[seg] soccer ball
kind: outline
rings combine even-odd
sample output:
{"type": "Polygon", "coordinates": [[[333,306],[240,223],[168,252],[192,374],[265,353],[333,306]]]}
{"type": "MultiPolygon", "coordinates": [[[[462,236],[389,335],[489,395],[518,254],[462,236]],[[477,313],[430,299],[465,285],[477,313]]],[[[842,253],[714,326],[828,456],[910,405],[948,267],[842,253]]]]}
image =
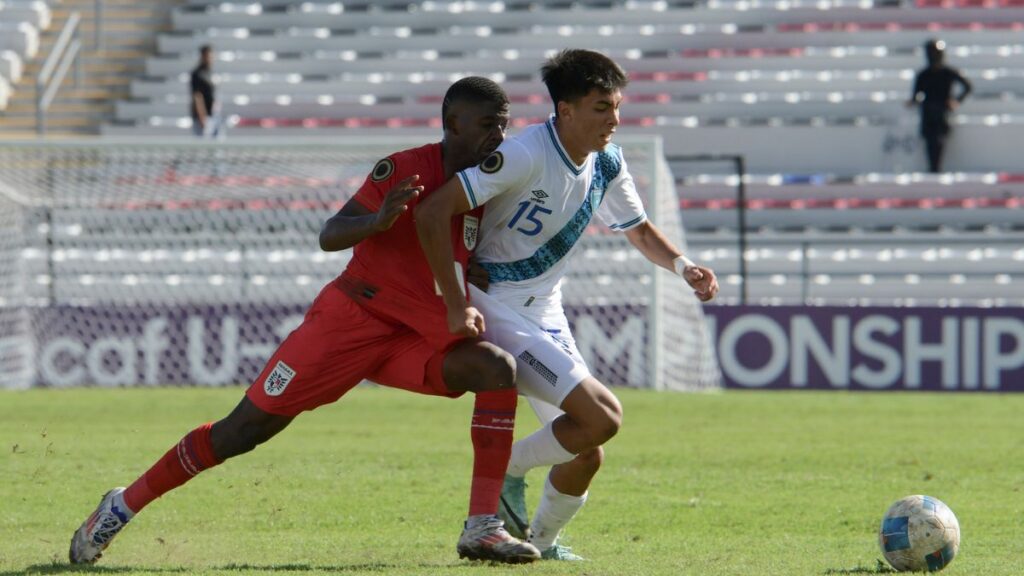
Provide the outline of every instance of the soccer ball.
{"type": "Polygon", "coordinates": [[[958,551],[960,543],[960,531],[957,519],[950,508],[936,498],[920,495],[914,495],[897,500],[885,513],[879,534],[879,544],[883,554],[892,567],[899,571],[939,571],[952,562],[958,551]]]}

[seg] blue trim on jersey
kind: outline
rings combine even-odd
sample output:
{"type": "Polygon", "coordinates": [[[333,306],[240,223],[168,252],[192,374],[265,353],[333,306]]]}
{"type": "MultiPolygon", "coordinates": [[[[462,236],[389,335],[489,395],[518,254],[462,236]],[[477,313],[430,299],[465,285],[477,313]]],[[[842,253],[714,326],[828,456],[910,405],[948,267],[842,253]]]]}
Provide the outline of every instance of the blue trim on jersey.
{"type": "Polygon", "coordinates": [[[522,281],[538,277],[545,273],[571,251],[591,220],[594,212],[603,200],[607,187],[620,173],[622,167],[621,150],[617,147],[598,153],[594,165],[592,181],[586,198],[571,220],[531,256],[517,261],[505,263],[480,263],[488,273],[490,282],[522,281]]]}
{"type": "Polygon", "coordinates": [[[613,230],[624,230],[633,226],[641,222],[646,219],[646,214],[643,214],[623,224],[612,224],[609,228],[613,230]]]}
{"type": "Polygon", "coordinates": [[[559,141],[553,125],[553,120],[549,120],[545,125],[553,144],[561,159],[568,169],[578,176],[582,173],[582,169],[577,168],[573,162],[568,158],[559,141]]]}
{"type": "Polygon", "coordinates": [[[463,184],[467,194],[472,207],[474,209],[478,207],[478,203],[475,195],[471,185],[467,177],[461,172],[459,172],[458,175],[463,184]]]}

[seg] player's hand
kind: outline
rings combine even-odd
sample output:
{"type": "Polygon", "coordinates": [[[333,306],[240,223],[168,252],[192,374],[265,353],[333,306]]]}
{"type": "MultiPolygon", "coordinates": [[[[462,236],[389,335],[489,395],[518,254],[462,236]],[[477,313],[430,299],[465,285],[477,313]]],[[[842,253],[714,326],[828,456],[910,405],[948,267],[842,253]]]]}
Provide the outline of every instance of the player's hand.
{"type": "Polygon", "coordinates": [[[489,286],[489,275],[486,269],[481,266],[475,257],[471,257],[468,264],[467,271],[467,279],[469,283],[477,287],[482,291],[486,292],[489,286]]]}
{"type": "Polygon", "coordinates": [[[694,290],[695,294],[700,301],[706,302],[714,298],[717,294],[719,290],[719,284],[715,273],[710,268],[695,265],[687,266],[683,271],[683,277],[686,281],[694,290]]]}
{"type": "Polygon", "coordinates": [[[958,109],[960,105],[959,101],[955,99],[949,99],[947,102],[947,109],[950,111],[954,111],[958,109]]]}
{"type": "Polygon", "coordinates": [[[374,229],[379,232],[390,228],[402,213],[409,209],[408,204],[422,192],[425,187],[415,185],[420,175],[412,175],[402,180],[387,193],[380,209],[376,214],[374,229]]]}
{"type": "Polygon", "coordinates": [[[475,307],[468,305],[461,307],[448,308],[448,323],[449,331],[454,334],[469,337],[478,337],[484,332],[485,328],[484,317],[475,307]]]}

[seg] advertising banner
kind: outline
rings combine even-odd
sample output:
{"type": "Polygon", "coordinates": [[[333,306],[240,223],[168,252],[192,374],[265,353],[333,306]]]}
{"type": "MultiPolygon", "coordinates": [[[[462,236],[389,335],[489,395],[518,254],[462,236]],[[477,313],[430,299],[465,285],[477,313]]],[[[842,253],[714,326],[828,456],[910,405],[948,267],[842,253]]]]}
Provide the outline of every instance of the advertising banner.
{"type": "Polygon", "coordinates": [[[888,390],[969,391],[1024,391],[1024,309],[1012,308],[759,307],[706,306],[725,387],[747,389],[888,390]]]}
{"type": "MultiPolygon", "coordinates": [[[[1024,392],[1024,308],[925,308],[708,306],[704,310],[720,365],[724,387],[735,389],[894,390],[1024,392]]],[[[185,306],[101,307],[62,306],[32,310],[28,323],[35,337],[17,338],[17,356],[32,359],[27,385],[66,387],[81,385],[116,386],[148,386],[170,384],[213,386],[251,382],[280,341],[301,322],[305,307],[268,304],[185,306]]],[[[604,314],[600,306],[569,309],[579,347],[590,364],[593,373],[609,385],[645,386],[648,329],[640,309],[629,315],[619,308],[604,314]],[[609,316],[619,320],[609,325],[609,316]]]]}

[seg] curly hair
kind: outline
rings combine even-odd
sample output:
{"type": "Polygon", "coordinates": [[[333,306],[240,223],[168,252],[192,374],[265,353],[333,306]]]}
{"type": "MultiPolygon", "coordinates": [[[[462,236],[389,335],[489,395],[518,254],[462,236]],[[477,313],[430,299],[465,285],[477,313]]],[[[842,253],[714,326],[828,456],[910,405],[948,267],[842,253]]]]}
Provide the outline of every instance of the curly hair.
{"type": "Polygon", "coordinates": [[[442,119],[446,118],[450,106],[459,101],[482,102],[491,102],[503,106],[509,105],[509,100],[504,90],[495,82],[487,78],[476,76],[471,76],[460,79],[450,86],[445,95],[442,105],[442,119]]]}

